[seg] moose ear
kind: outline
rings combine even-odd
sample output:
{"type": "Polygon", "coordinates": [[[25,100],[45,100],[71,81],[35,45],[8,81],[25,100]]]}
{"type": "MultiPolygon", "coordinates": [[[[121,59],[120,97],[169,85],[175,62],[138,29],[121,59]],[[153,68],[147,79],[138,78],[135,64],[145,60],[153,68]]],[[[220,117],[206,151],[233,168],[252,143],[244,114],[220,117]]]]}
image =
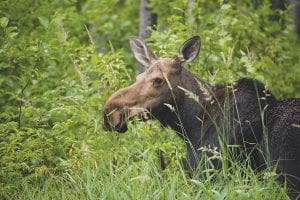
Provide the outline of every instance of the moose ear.
{"type": "Polygon", "coordinates": [[[146,68],[148,68],[153,60],[157,59],[154,53],[151,52],[142,40],[136,37],[132,37],[131,39],[130,37],[130,43],[131,49],[134,55],[134,56],[138,62],[146,68]]]}
{"type": "Polygon", "coordinates": [[[192,61],[198,56],[200,49],[201,45],[201,41],[200,36],[195,36],[191,38],[190,38],[184,42],[180,49],[179,53],[179,57],[180,57],[183,63],[188,63],[192,61]]]}

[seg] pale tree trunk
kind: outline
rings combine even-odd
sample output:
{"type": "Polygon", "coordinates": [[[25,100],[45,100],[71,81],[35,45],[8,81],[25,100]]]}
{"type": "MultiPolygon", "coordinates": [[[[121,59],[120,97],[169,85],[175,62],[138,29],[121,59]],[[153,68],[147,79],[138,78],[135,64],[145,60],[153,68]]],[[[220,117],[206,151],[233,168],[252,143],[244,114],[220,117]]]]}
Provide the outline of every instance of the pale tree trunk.
{"type": "Polygon", "coordinates": [[[195,2],[195,0],[188,0],[187,13],[188,15],[187,22],[189,30],[192,31],[194,26],[196,25],[195,23],[195,19],[193,15],[193,5],[195,2]]]}
{"type": "Polygon", "coordinates": [[[193,5],[193,3],[196,1],[194,0],[189,0],[188,3],[188,12],[191,13],[192,13],[193,5]]]}
{"type": "MultiPolygon", "coordinates": [[[[139,37],[144,40],[150,36],[151,35],[151,31],[150,29],[154,27],[155,24],[156,26],[157,21],[157,17],[152,11],[150,7],[149,9],[149,0],[141,0],[140,5],[139,16],[140,20],[139,25],[139,37]]],[[[140,73],[144,71],[144,66],[140,66],[139,73],[140,71],[140,73]]]]}

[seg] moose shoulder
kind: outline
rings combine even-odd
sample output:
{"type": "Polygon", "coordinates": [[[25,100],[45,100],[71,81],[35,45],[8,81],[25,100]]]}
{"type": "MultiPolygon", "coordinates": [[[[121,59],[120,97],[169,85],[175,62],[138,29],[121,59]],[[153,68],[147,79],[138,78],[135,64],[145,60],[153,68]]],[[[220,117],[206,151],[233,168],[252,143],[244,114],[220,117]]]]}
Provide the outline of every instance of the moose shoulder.
{"type": "MultiPolygon", "coordinates": [[[[265,89],[264,85],[257,80],[249,79],[241,79],[234,83],[229,85],[212,85],[198,78],[184,68],[184,65],[194,60],[198,55],[201,44],[199,35],[187,40],[180,48],[179,53],[172,58],[159,58],[147,47],[145,43],[138,38],[131,38],[130,43],[133,53],[138,62],[147,69],[136,77],[136,82],[129,86],[118,91],[112,95],[104,105],[104,129],[109,130],[115,130],[119,132],[125,132],[127,128],[126,122],[136,116],[143,118],[145,111],[153,118],[159,120],[162,125],[169,126],[181,136],[185,140],[188,154],[187,158],[190,169],[196,169],[202,156],[203,152],[200,148],[209,145],[215,147],[220,147],[222,141],[227,145],[238,144],[251,155],[253,167],[257,167],[263,164],[259,158],[258,151],[253,150],[253,147],[261,143],[264,130],[263,125],[265,117],[263,113],[268,113],[268,109],[274,106],[277,101],[273,95],[265,89]]],[[[219,162],[215,160],[214,165],[220,167],[219,162]]]]}

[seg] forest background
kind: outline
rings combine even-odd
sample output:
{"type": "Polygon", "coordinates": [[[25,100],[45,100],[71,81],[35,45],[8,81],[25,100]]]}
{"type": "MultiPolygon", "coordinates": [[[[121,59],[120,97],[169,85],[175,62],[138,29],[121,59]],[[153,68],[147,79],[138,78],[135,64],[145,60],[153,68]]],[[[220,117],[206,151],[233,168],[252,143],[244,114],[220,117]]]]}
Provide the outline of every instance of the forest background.
{"type": "Polygon", "coordinates": [[[202,40],[202,48],[198,59],[186,67],[199,77],[211,83],[220,83],[231,82],[243,77],[255,78],[265,83],[277,98],[300,97],[300,65],[299,14],[297,17],[297,1],[282,1],[254,0],[250,1],[200,0],[175,0],[171,1],[153,0],[149,2],[142,0],[152,12],[155,23],[150,24],[151,34],[141,35],[143,30],[139,30],[140,0],[2,0],[0,7],[0,199],[179,199],[282,199],[286,198],[286,188],[277,184],[275,180],[276,174],[270,169],[260,173],[253,172],[246,163],[241,165],[233,161],[230,168],[224,168],[204,180],[187,177],[182,168],[181,161],[185,156],[185,148],[183,142],[172,130],[161,128],[157,122],[143,123],[137,120],[129,124],[129,131],[125,134],[106,133],[102,129],[102,110],[105,100],[115,91],[133,82],[138,71],[139,66],[131,54],[128,41],[129,37],[140,35],[146,39],[151,49],[161,57],[174,55],[185,40],[194,35],[200,35],[202,40]],[[162,160],[166,165],[166,169],[161,169],[162,160]]]}

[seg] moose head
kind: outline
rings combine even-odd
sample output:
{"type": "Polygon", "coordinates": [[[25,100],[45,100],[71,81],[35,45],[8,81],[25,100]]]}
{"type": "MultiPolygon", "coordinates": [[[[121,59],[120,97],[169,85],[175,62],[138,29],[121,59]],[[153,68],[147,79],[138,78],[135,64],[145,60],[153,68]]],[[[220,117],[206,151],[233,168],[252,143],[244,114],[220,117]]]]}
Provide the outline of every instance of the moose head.
{"type": "Polygon", "coordinates": [[[134,37],[130,39],[130,43],[131,49],[137,61],[144,66],[145,71],[137,76],[135,83],[114,93],[107,101],[104,106],[104,124],[103,126],[105,130],[123,132],[127,131],[127,121],[136,116],[142,117],[145,112],[156,118],[163,120],[164,111],[166,108],[166,103],[175,107],[177,103],[181,101],[184,95],[182,91],[177,87],[183,85],[183,82],[186,82],[183,68],[184,64],[191,62],[197,57],[200,50],[200,36],[194,36],[184,42],[179,51],[179,53],[172,58],[158,58],[146,45],[141,39],[134,37]]]}

